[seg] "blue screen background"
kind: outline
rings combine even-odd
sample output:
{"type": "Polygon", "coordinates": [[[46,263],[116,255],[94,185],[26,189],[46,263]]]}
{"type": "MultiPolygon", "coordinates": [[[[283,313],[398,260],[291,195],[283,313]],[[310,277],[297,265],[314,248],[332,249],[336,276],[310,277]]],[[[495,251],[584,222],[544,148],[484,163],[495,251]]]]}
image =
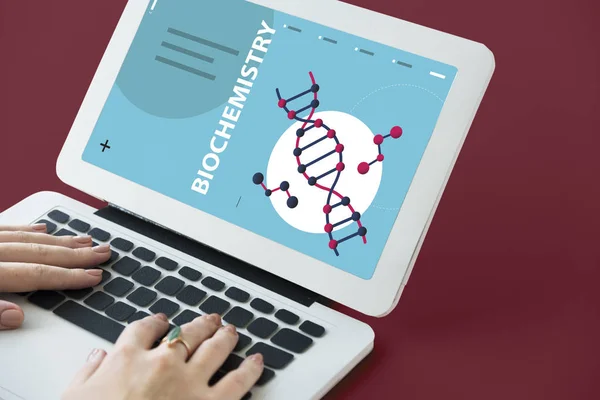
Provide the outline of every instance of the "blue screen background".
{"type": "MultiPolygon", "coordinates": [[[[363,279],[371,278],[424,151],[429,141],[457,71],[454,67],[376,43],[285,14],[238,0],[207,2],[185,0],[176,2],[159,2],[155,10],[146,14],[82,157],[85,161],[310,256],[363,279]],[[346,112],[360,119],[375,132],[387,133],[392,125],[401,125],[404,131],[400,145],[386,148],[381,186],[372,204],[361,217],[369,228],[367,245],[357,242],[341,244],[339,257],[328,246],[327,233],[311,234],[293,228],[278,215],[270,202],[251,180],[255,171],[265,171],[273,146],[291,123],[277,106],[275,87],[283,87],[288,94],[301,92],[310,86],[307,71],[313,71],[321,87],[319,96],[326,104],[326,109],[346,112]],[[189,189],[206,153],[210,152],[209,144],[240,72],[241,66],[264,19],[276,31],[225,152],[220,155],[220,164],[206,196],[189,189]],[[178,46],[198,49],[215,60],[206,71],[218,77],[213,82],[155,61],[154,55],[164,55],[180,63],[203,65],[203,61],[161,46],[165,40],[178,46]],[[241,51],[238,57],[167,33],[168,26],[228,45],[241,51]],[[322,36],[336,39],[336,45],[318,38],[322,36]],[[103,152],[101,144],[107,140],[111,147],[103,152]],[[392,59],[411,64],[411,68],[397,64],[392,59]],[[431,75],[430,71],[445,75],[445,80],[431,75]],[[373,55],[360,52],[355,48],[368,49],[373,55]]],[[[339,231],[340,235],[352,233],[357,227],[349,226],[339,231]]]]}

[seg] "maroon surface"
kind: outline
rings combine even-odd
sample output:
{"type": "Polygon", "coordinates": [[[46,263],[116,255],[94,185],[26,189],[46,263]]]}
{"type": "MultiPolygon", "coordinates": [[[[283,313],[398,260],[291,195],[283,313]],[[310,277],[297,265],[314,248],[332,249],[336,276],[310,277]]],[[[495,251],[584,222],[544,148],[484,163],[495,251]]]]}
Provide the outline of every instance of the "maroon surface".
{"type": "MultiPolygon", "coordinates": [[[[600,6],[596,0],[509,0],[493,2],[476,0],[432,0],[426,1],[354,0],[378,11],[486,43],[496,54],[497,69],[434,220],[410,282],[396,311],[380,320],[356,316],[373,325],[376,335],[375,351],[326,398],[331,399],[425,399],[497,400],[514,399],[600,399],[600,245],[599,131],[600,121],[600,29],[597,24],[600,6]]],[[[54,171],[55,160],[125,1],[0,1],[0,211],[38,190],[55,190],[96,206],[101,204],[59,182],[54,171]]]]}

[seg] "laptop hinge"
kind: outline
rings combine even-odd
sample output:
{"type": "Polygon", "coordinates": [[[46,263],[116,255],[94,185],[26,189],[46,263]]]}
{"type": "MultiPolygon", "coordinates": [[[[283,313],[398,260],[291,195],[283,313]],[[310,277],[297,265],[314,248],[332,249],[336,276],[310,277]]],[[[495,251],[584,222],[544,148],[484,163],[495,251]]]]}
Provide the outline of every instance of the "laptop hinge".
{"type": "Polygon", "coordinates": [[[311,306],[315,301],[326,305],[330,302],[321,296],[307,289],[261,269],[180,234],[119,207],[112,204],[95,212],[96,215],[184,253],[263,287],[307,307],[311,306]]]}

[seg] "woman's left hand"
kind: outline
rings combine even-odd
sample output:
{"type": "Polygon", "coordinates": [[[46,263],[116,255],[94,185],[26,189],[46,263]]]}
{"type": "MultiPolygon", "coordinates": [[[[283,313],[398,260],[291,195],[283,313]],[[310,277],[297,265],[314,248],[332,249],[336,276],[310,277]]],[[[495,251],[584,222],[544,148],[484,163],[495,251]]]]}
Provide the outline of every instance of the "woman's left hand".
{"type": "MultiPolygon", "coordinates": [[[[102,269],[86,269],[100,264],[108,260],[111,253],[109,245],[104,245],[92,247],[92,238],[88,236],[67,236],[57,237],[46,234],[46,224],[41,224],[29,226],[0,226],[0,292],[26,292],[38,290],[54,290],[79,289],[95,286],[101,282],[102,269]]],[[[17,305],[0,299],[0,330],[19,328],[25,318],[22,309],[17,305]]]]}

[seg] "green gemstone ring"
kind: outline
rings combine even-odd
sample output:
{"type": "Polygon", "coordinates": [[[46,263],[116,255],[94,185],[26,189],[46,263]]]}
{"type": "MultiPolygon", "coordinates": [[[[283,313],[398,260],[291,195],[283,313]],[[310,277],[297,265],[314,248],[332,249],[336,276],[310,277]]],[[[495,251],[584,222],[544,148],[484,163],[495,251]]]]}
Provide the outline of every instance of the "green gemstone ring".
{"type": "Polygon", "coordinates": [[[186,349],[187,353],[187,358],[191,357],[191,349],[189,345],[183,338],[181,335],[181,327],[176,326],[162,339],[161,343],[166,343],[168,347],[173,347],[176,343],[180,343],[184,345],[186,349]]]}

